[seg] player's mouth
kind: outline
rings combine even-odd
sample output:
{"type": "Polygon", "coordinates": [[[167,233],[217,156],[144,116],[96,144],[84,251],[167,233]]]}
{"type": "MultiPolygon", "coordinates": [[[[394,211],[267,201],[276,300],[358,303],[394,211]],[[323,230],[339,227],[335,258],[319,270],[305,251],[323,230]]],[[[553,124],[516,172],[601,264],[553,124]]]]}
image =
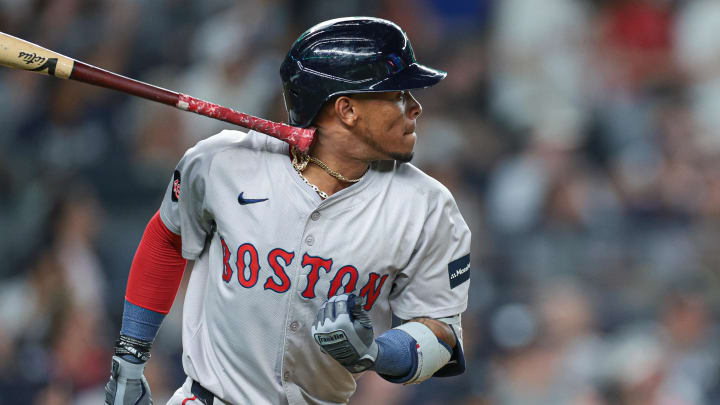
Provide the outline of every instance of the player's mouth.
{"type": "Polygon", "coordinates": [[[415,125],[404,132],[404,135],[411,135],[415,134],[415,125]]]}

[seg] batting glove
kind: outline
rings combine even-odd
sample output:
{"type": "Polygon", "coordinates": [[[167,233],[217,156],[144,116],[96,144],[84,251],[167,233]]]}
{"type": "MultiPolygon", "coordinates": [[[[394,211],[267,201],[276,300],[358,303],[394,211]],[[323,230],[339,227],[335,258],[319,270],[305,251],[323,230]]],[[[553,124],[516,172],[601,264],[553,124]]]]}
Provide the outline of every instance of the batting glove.
{"type": "Polygon", "coordinates": [[[145,363],[136,364],[123,359],[117,356],[113,356],[110,380],[105,387],[105,405],[152,405],[153,403],[149,386],[147,381],[143,373],[145,367],[145,363]]]}
{"type": "Polygon", "coordinates": [[[344,294],[334,296],[321,307],[317,315],[316,320],[311,329],[314,339],[320,346],[322,351],[331,356],[349,371],[355,373],[365,371],[373,366],[378,355],[378,347],[374,340],[372,323],[367,312],[362,308],[363,304],[362,299],[353,294],[344,294]]]}

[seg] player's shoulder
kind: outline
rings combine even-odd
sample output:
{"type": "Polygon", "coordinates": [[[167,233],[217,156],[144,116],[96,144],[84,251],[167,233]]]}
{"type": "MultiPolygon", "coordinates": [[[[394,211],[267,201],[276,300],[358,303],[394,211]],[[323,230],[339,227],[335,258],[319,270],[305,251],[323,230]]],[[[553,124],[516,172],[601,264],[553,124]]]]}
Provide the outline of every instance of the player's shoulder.
{"type": "Polygon", "coordinates": [[[195,145],[189,149],[187,153],[193,155],[213,155],[227,149],[232,149],[250,151],[272,151],[272,146],[268,141],[269,137],[263,134],[251,130],[247,132],[236,130],[224,130],[219,133],[211,136],[200,141],[195,145]]]}
{"type": "Polygon", "coordinates": [[[208,162],[213,160],[222,153],[227,152],[231,152],[241,158],[245,156],[249,158],[253,155],[265,153],[276,154],[287,154],[287,145],[283,142],[252,130],[246,132],[235,130],[224,130],[219,133],[202,140],[186,151],[184,158],[187,161],[201,161],[208,162]]]}

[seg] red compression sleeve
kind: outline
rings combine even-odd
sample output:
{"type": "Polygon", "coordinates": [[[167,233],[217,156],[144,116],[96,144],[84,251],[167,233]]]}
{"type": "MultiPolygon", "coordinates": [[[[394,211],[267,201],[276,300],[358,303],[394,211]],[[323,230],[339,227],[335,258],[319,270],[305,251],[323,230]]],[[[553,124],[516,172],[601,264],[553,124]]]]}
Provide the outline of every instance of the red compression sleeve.
{"type": "Polygon", "coordinates": [[[181,253],[181,237],[170,231],[162,221],[158,211],[149,222],[134,257],[131,267],[126,290],[126,300],[138,306],[164,314],[169,312],[180,285],[186,262],[181,253]]]}

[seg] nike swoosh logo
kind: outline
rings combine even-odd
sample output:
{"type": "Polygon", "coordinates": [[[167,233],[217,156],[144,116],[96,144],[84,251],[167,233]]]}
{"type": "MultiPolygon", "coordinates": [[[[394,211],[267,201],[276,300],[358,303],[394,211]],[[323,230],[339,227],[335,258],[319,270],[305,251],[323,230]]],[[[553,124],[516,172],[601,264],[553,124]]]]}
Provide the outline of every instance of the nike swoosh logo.
{"type": "Polygon", "coordinates": [[[247,199],[243,197],[244,192],[241,192],[238,197],[238,201],[240,205],[244,205],[262,202],[268,200],[268,198],[260,199],[247,199]]]}

